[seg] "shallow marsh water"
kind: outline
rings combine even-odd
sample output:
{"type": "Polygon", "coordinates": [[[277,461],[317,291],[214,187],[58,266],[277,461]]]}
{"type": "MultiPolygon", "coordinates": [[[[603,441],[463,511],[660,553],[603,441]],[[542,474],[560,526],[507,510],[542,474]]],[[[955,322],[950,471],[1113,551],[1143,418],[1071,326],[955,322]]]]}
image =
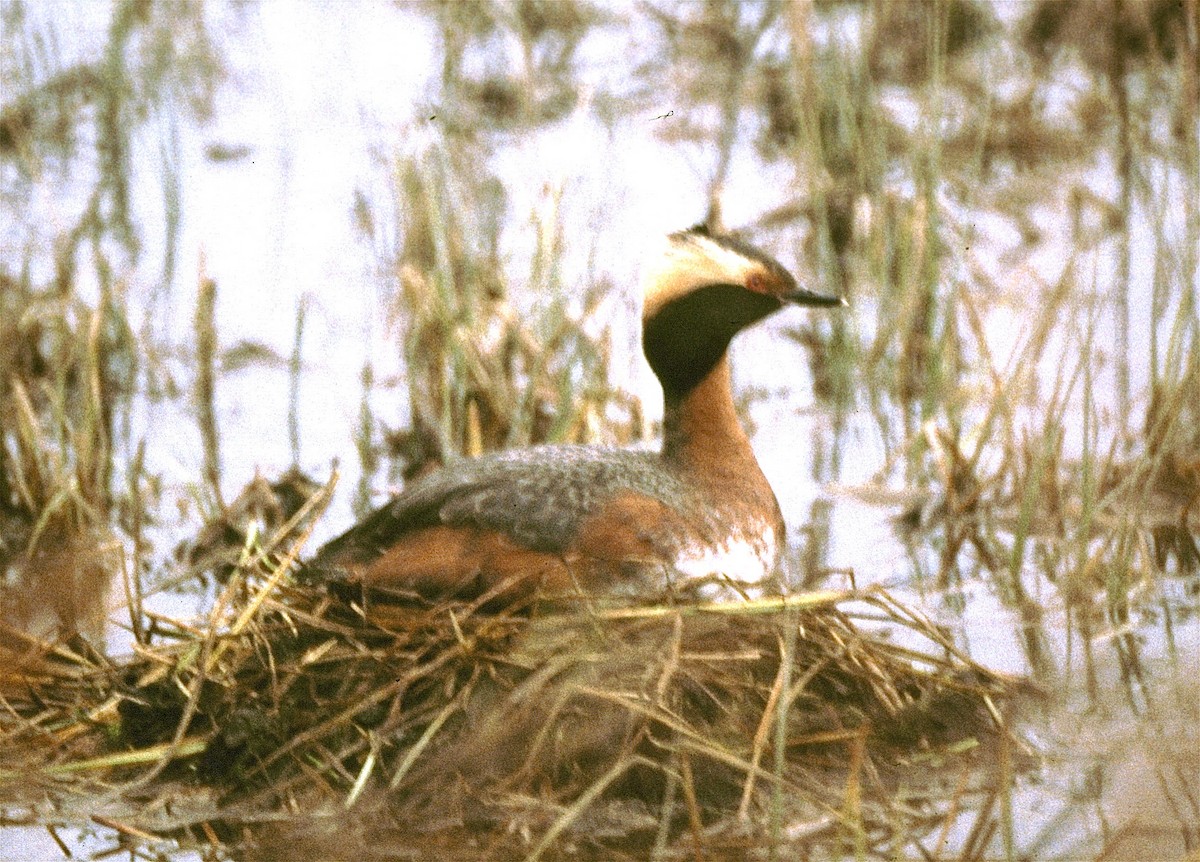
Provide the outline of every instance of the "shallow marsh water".
{"type": "MultiPolygon", "coordinates": [[[[412,108],[423,102],[431,36],[416,19],[374,7],[364,16],[341,16],[330,7],[312,3],[295,17],[270,4],[250,14],[223,6],[216,14],[242,17],[233,78],[210,127],[177,129],[183,220],[177,271],[164,300],[151,288],[159,262],[151,256],[129,293],[130,306],[159,338],[186,356],[193,346],[190,325],[199,268],[218,283],[217,328],[223,347],[257,341],[282,358],[292,349],[295,309],[308,302],[299,408],[301,467],[322,477],[336,459],[343,474],[338,495],[313,537],[313,547],[349,525],[358,464],[352,453],[363,360],[370,357],[380,381],[402,380],[401,353],[379,307],[395,281],[351,222],[355,190],[388,187],[396,150],[411,155],[437,138],[432,119],[421,125],[412,108]],[[219,162],[207,156],[215,145],[246,149],[245,158],[219,162]],[[313,27],[323,28],[327,38],[308,38],[313,27]]],[[[1144,614],[1132,620],[1154,688],[1166,705],[1160,717],[1143,724],[1126,702],[1124,674],[1108,644],[1121,632],[1101,630],[1093,634],[1105,698],[1090,712],[1079,662],[1084,649],[1054,586],[1030,565],[1026,585],[1039,604],[1056,672],[1049,680],[1058,708],[1029,717],[1029,730],[1050,761],[1018,794],[1017,839],[1036,855],[1092,859],[1102,846],[1100,811],[1123,823],[1149,811],[1151,829],[1172,824],[1153,768],[1155,755],[1195,742],[1181,671],[1200,668],[1200,624],[1194,615],[1178,621],[1169,644],[1159,621],[1144,614]]],[[[737,385],[769,393],[751,408],[757,453],[779,497],[796,547],[817,502],[829,503],[826,567],[853,574],[858,584],[883,583],[953,629],[980,663],[1018,675],[1029,672],[1018,618],[988,580],[970,579],[946,594],[913,580],[913,553],[933,570],[936,548],[906,546],[892,524],[902,506],[872,504],[867,486],[886,471],[889,454],[868,414],[850,414],[842,439],[842,469],[830,482],[812,480],[811,441],[830,432],[827,418],[813,411],[805,354],[782,333],[805,315],[795,312],[741,338],[734,355],[737,385]]],[[[703,182],[693,153],[662,145],[647,122],[672,107],[647,103],[644,116],[603,127],[579,112],[536,135],[512,139],[497,160],[510,194],[503,263],[518,284],[536,245],[535,212],[557,206],[567,235],[589,239],[567,245],[562,284],[582,284],[592,259],[620,293],[606,317],[622,360],[615,369],[654,413],[658,396],[635,348],[636,320],[630,311],[644,239],[696,222],[705,207],[703,182]]],[[[288,379],[285,362],[250,366],[220,376],[217,393],[225,497],[230,499],[257,471],[276,477],[292,462],[286,426],[288,379]]],[[[171,548],[195,524],[192,498],[201,464],[199,438],[187,399],[134,403],[132,434],[120,447],[128,457],[142,438],[149,442],[147,469],[165,478],[165,494],[186,517],[159,530],[159,549],[171,548]]],[[[747,146],[738,151],[723,205],[728,224],[752,221],[775,200],[775,182],[747,146]]],[[[148,217],[143,243],[156,246],[161,167],[149,159],[136,165],[135,202],[148,217]]],[[[1004,368],[1028,311],[1017,303],[993,308],[985,327],[1004,368]]],[[[59,849],[40,829],[0,828],[0,858],[41,859],[59,849]]],[[[401,386],[381,385],[372,403],[382,421],[401,426],[408,417],[401,386]]],[[[195,590],[156,598],[170,615],[202,613],[211,595],[195,590]]],[[[375,202],[387,243],[401,214],[380,194],[375,202]]],[[[72,846],[84,855],[111,845],[109,833],[81,838],[72,846]]],[[[1052,283],[1065,256],[1049,248],[1040,275],[1052,283]]],[[[1146,338],[1150,309],[1138,306],[1135,336],[1146,338]]],[[[1058,370],[1052,351],[1040,370],[1049,388],[1058,370]]],[[[609,69],[612,58],[593,45],[592,69],[609,69]]],[[[114,627],[110,646],[119,654],[129,638],[114,627]]],[[[89,12],[81,14],[77,38],[86,46],[89,12]]],[[[191,373],[182,358],[174,372],[184,379],[191,373]]],[[[1134,260],[1145,262],[1146,246],[1138,245],[1134,260]]],[[[1090,262],[1100,270],[1107,265],[1099,253],[1090,262]]],[[[392,489],[376,487],[376,502],[392,489]]]]}

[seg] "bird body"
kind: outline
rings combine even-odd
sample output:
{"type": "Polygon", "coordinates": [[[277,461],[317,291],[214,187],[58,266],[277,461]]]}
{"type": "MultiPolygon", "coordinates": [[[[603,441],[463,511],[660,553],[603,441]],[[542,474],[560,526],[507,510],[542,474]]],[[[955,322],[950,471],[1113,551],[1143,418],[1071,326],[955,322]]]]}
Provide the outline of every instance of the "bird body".
{"type": "Polygon", "coordinates": [[[707,584],[726,584],[742,590],[762,582],[776,568],[784,527],[778,503],[758,464],[733,406],[727,348],[732,336],[787,304],[836,305],[839,300],[797,289],[794,280],[777,262],[743,242],[695,228],[668,236],[666,250],[647,276],[644,293],[643,347],[650,365],[663,387],[665,407],[662,451],[650,452],[581,445],[541,445],[454,462],[420,480],[318,552],[309,569],[380,594],[432,597],[584,592],[650,595],[707,584]]]}

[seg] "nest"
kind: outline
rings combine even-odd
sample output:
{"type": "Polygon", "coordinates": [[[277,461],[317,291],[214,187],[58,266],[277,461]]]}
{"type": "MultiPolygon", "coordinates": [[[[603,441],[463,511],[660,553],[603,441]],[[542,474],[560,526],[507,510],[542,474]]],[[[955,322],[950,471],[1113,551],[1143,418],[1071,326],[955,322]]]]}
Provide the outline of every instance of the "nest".
{"type": "Polygon", "coordinates": [[[153,617],[133,656],[114,664],[78,642],[48,646],[8,629],[0,638],[6,669],[0,677],[0,799],[43,819],[50,799],[59,823],[85,811],[136,844],[168,839],[216,857],[365,859],[594,857],[671,858],[749,849],[889,852],[925,840],[942,841],[975,794],[984,800],[971,834],[981,841],[996,822],[990,807],[1010,783],[1021,747],[1005,717],[1015,685],[958,654],[947,635],[879,590],[820,593],[766,600],[605,608],[593,604],[486,614],[469,604],[412,607],[360,604],[288,581],[283,565],[254,577],[234,576],[203,628],[153,617]]]}

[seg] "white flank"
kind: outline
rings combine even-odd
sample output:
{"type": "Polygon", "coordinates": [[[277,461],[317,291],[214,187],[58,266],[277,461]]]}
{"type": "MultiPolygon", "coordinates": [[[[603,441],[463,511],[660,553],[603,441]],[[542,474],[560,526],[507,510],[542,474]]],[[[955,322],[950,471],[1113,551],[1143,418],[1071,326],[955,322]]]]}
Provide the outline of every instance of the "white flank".
{"type": "Polygon", "coordinates": [[[677,580],[673,586],[677,588],[685,588],[694,583],[699,585],[701,594],[709,598],[723,598],[740,593],[755,596],[759,592],[756,588],[772,573],[776,542],[774,530],[767,527],[761,535],[731,537],[719,546],[685,549],[678,557],[674,567],[677,580]]]}

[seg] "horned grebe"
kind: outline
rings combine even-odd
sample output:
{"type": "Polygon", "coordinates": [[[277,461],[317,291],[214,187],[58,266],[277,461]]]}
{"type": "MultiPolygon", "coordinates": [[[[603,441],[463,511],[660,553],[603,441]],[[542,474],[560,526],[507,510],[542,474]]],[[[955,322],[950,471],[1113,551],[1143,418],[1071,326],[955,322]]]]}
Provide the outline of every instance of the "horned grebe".
{"type": "Polygon", "coordinates": [[[734,408],[727,349],[734,335],[789,304],[826,307],[843,304],[840,299],[803,290],[777,261],[742,241],[697,227],[668,236],[665,252],[644,283],[643,349],[664,393],[663,443],[660,453],[578,445],[543,445],[455,462],[423,478],[322,549],[307,566],[308,573],[384,595],[433,597],[565,593],[652,595],[708,583],[754,586],[775,570],[785,529],[778,502],[759,466],[734,408]]]}

